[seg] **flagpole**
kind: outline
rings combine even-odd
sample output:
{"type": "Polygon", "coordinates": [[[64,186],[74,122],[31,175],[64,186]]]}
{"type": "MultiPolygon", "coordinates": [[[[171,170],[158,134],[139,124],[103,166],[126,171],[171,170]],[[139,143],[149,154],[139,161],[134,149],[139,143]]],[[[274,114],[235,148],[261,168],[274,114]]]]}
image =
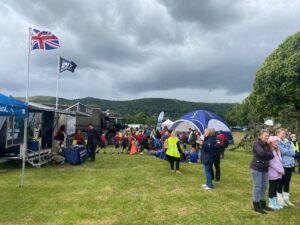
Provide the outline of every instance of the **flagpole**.
{"type": "MultiPolygon", "coordinates": [[[[24,185],[25,173],[25,163],[26,157],[25,157],[27,150],[27,131],[28,121],[28,117],[25,117],[24,122],[24,128],[23,145],[21,146],[22,148],[22,169],[21,176],[20,187],[23,187],[24,185]]],[[[26,89],[26,102],[29,103],[29,82],[30,72],[31,48],[31,38],[32,28],[29,28],[29,33],[28,38],[29,36],[28,49],[28,65],[27,72],[26,89]]]]}
{"type": "Polygon", "coordinates": [[[57,73],[57,77],[56,92],[56,111],[58,108],[58,99],[59,85],[59,79],[60,65],[59,66],[60,62],[60,56],[58,56],[58,62],[57,73]]]}

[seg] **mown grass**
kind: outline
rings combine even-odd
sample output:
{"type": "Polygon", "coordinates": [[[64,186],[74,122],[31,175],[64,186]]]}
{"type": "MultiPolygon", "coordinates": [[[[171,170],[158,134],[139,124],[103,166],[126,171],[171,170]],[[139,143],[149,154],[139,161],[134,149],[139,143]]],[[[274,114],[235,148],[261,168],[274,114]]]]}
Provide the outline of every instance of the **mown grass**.
{"type": "Polygon", "coordinates": [[[20,169],[13,163],[0,164],[0,169],[7,170],[0,173],[0,224],[11,225],[25,224],[32,225],[56,225],[93,224],[97,225],[106,224],[126,224],[130,225],[141,224],[185,224],[189,225],[198,224],[299,224],[300,196],[300,175],[296,174],[292,177],[291,198],[296,206],[262,216],[252,211],[251,192],[252,183],[249,172],[249,163],[251,159],[251,154],[244,151],[226,152],[225,158],[222,162],[222,175],[221,182],[215,184],[215,189],[211,191],[202,190],[199,186],[205,182],[201,164],[193,165],[181,163],[182,174],[172,174],[166,161],[148,155],[137,155],[133,156],[125,155],[98,154],[96,163],[86,162],[79,166],[48,166],[38,169],[28,166],[26,170],[26,182],[23,188],[18,188],[20,173],[20,169]]]}

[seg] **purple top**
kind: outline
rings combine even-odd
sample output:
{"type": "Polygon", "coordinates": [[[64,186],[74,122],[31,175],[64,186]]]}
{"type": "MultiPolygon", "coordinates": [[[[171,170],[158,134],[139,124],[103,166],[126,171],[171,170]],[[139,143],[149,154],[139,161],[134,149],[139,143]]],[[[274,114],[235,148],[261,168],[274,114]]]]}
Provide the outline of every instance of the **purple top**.
{"type": "Polygon", "coordinates": [[[276,151],[273,151],[274,158],[269,162],[269,170],[268,172],[269,180],[274,180],[281,179],[282,177],[282,173],[284,173],[284,169],[281,161],[278,154],[277,155],[276,151]]]}

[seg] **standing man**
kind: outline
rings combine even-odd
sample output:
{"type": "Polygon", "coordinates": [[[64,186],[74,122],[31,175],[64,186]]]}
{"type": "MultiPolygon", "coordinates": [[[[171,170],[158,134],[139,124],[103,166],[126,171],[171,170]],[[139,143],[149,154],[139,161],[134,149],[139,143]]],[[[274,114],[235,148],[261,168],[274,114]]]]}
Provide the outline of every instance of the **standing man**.
{"type": "Polygon", "coordinates": [[[88,140],[87,147],[90,153],[91,161],[95,161],[95,152],[98,145],[100,141],[100,136],[99,134],[92,125],[93,124],[89,124],[88,127],[88,134],[87,132],[88,140]]]}

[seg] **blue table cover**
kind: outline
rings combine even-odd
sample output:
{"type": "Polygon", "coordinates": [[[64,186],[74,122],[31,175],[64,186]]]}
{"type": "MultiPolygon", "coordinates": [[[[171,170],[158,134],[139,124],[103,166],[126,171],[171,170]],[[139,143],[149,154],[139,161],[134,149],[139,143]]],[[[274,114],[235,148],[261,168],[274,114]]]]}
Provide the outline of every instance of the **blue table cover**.
{"type": "Polygon", "coordinates": [[[88,157],[88,153],[85,147],[83,146],[71,146],[69,147],[64,147],[62,148],[63,154],[66,160],[66,162],[70,162],[69,163],[74,165],[78,165],[84,162],[88,157]]]}

